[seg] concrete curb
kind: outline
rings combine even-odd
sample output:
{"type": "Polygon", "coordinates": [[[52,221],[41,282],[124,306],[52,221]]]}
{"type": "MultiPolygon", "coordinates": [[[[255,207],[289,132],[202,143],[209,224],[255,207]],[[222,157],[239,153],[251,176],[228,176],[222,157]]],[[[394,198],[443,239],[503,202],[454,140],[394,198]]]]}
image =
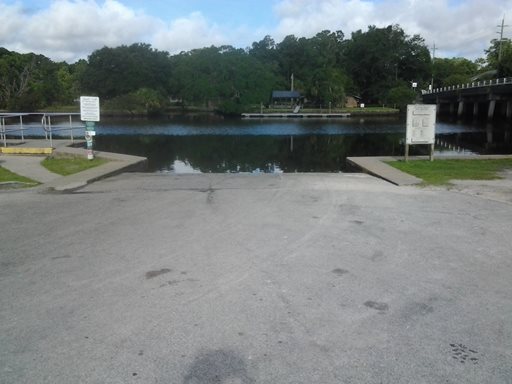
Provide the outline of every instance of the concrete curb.
{"type": "MultiPolygon", "coordinates": [[[[403,157],[381,156],[383,157],[348,157],[347,162],[351,165],[359,169],[364,172],[380,178],[398,186],[415,185],[421,184],[423,180],[409,174],[403,172],[385,163],[391,161],[403,160],[403,157]]],[[[511,159],[512,155],[465,155],[461,156],[439,156],[435,157],[435,160],[469,160],[473,159],[477,160],[506,159],[511,159]]],[[[430,158],[427,156],[417,156],[408,158],[410,161],[421,160],[426,160],[430,158]]]]}
{"type": "Polygon", "coordinates": [[[397,158],[391,157],[348,157],[347,162],[366,173],[378,177],[398,186],[415,185],[422,183],[422,179],[403,172],[387,164],[386,161],[398,160],[397,158]]]}
{"type": "MultiPolygon", "coordinates": [[[[72,175],[66,176],[55,175],[54,179],[48,177],[41,180],[42,184],[33,189],[43,193],[61,193],[72,192],[98,180],[113,176],[124,172],[133,171],[141,171],[145,169],[147,165],[147,158],[136,156],[106,152],[95,151],[95,156],[101,158],[109,160],[107,163],[72,175]]],[[[72,142],[68,140],[53,140],[54,147],[53,152],[54,156],[80,156],[86,157],[85,141],[83,148],[72,147],[69,145],[82,145],[81,141],[72,142]]],[[[35,139],[33,140],[25,140],[22,144],[18,141],[14,142],[17,152],[24,149],[45,148],[48,146],[48,141],[35,139]]],[[[24,165],[34,171],[32,177],[22,171],[15,169],[10,169],[21,175],[33,178],[39,173],[36,167],[43,167],[39,164],[33,164],[29,162],[24,165]]],[[[7,156],[12,163],[27,157],[19,154],[12,154],[2,153],[2,156],[7,156]]],[[[42,155],[38,152],[35,157],[42,155]]],[[[48,172],[45,168],[44,171],[48,172]]]]}
{"type": "Polygon", "coordinates": [[[51,155],[53,152],[53,148],[48,147],[48,148],[39,147],[35,148],[27,147],[0,147],[0,153],[6,154],[21,155],[51,155]]]}
{"type": "MultiPolygon", "coordinates": [[[[96,181],[125,172],[132,171],[141,171],[145,169],[147,165],[147,158],[143,157],[105,152],[95,151],[95,156],[101,158],[109,160],[107,163],[72,175],[60,177],[53,181],[44,184],[38,187],[42,191],[48,193],[59,193],[72,192],[96,181]]],[[[59,147],[54,153],[55,155],[86,156],[86,150],[83,148],[67,147],[59,147]]]]}

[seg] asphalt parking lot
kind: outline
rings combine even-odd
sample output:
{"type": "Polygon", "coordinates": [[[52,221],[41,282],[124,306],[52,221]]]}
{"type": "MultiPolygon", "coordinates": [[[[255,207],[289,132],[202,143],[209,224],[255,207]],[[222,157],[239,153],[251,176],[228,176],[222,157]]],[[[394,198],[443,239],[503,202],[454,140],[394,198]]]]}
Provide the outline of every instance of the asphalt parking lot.
{"type": "Polygon", "coordinates": [[[512,205],[507,199],[468,192],[468,185],[450,190],[395,186],[364,174],[200,175],[124,174],[89,185],[75,193],[47,194],[36,191],[0,191],[0,383],[291,383],[512,383],[512,205]]]}

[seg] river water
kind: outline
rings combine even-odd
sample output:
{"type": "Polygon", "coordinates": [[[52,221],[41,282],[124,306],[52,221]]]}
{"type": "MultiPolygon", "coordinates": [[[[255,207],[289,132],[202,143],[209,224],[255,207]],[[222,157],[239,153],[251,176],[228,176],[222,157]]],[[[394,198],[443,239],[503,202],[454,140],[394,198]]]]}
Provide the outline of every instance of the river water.
{"type": "MultiPolygon", "coordinates": [[[[205,117],[175,117],[163,120],[105,120],[97,127],[95,149],[144,156],[148,158],[149,172],[193,173],[222,172],[274,173],[287,172],[338,172],[347,170],[346,156],[404,155],[405,120],[397,117],[349,118],[330,120],[291,119],[285,120],[222,119],[205,117]]],[[[436,127],[436,154],[512,153],[511,124],[503,121],[490,124],[485,121],[462,121],[438,120],[436,127]]],[[[410,154],[426,154],[429,148],[425,146],[413,146],[410,154]]]]}
{"type": "MultiPolygon", "coordinates": [[[[278,119],[274,120],[240,119],[223,119],[213,116],[203,115],[199,116],[174,116],[160,120],[138,119],[126,119],[120,120],[104,118],[96,126],[95,149],[144,156],[148,158],[148,172],[190,173],[225,172],[269,173],[292,172],[338,172],[347,171],[346,156],[363,156],[404,155],[405,119],[398,117],[356,117],[336,119],[278,119]]],[[[436,146],[435,155],[444,154],[454,155],[476,153],[512,153],[511,122],[477,120],[455,121],[438,118],[436,126],[436,146]]],[[[39,136],[44,134],[34,121],[33,129],[28,125],[26,135],[39,136]]],[[[427,154],[428,146],[413,146],[410,155],[427,154]]],[[[83,132],[75,132],[75,137],[83,137],[83,132]]]]}

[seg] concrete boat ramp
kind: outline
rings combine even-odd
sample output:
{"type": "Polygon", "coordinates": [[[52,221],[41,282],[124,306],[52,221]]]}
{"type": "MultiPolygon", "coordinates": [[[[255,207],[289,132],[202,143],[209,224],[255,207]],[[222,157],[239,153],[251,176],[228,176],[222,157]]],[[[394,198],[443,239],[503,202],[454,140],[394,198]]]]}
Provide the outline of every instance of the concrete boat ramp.
{"type": "MultiPolygon", "coordinates": [[[[512,373],[512,270],[510,224],[512,220],[512,201],[454,190],[399,187],[381,179],[385,176],[399,183],[384,165],[364,159],[358,163],[382,178],[362,174],[216,174],[178,175],[118,172],[143,163],[144,159],[111,156],[114,169],[97,167],[97,173],[51,179],[37,189],[0,191],[0,380],[1,384],[136,383],[228,384],[451,383],[479,384],[484,383],[510,384],[512,373]],[[47,194],[48,186],[65,193],[47,194]]],[[[18,160],[20,174],[38,165],[22,156],[1,154],[0,165],[13,168],[18,160]]],[[[83,148],[67,148],[64,142],[54,150],[86,155],[83,148]]],[[[503,192],[512,197],[512,183],[503,192]]]]}
{"type": "Polygon", "coordinates": [[[447,190],[396,186],[366,174],[289,174],[257,175],[223,174],[176,175],[139,173],[124,173],[90,184],[71,194],[40,194],[33,190],[0,192],[0,383],[5,384],[130,383],[225,384],[454,383],[475,384],[509,384],[512,373],[512,287],[511,232],[512,204],[447,190]]]}

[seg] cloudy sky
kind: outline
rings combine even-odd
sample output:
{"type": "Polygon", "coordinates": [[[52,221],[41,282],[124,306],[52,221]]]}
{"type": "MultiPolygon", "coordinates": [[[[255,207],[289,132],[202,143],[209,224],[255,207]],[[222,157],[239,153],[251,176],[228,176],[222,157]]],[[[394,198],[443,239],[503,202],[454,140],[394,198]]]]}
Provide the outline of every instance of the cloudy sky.
{"type": "Polygon", "coordinates": [[[278,43],[285,36],[291,34],[309,37],[322,30],[342,30],[348,38],[351,32],[359,29],[366,30],[368,25],[384,26],[398,23],[409,35],[418,34],[424,37],[428,46],[436,44],[436,57],[449,57],[460,56],[472,59],[483,56],[483,50],[488,47],[491,39],[499,37],[497,33],[503,17],[511,27],[505,29],[505,37],[512,37],[512,0],[160,0],[146,1],[124,0],[0,0],[0,46],[19,52],[34,52],[43,54],[55,60],[75,61],[80,58],[86,58],[93,51],[104,46],[112,47],[139,42],[150,43],[153,47],[173,53],[206,46],[227,44],[243,48],[250,46],[252,42],[261,40],[265,35],[271,35],[278,43]]]}

